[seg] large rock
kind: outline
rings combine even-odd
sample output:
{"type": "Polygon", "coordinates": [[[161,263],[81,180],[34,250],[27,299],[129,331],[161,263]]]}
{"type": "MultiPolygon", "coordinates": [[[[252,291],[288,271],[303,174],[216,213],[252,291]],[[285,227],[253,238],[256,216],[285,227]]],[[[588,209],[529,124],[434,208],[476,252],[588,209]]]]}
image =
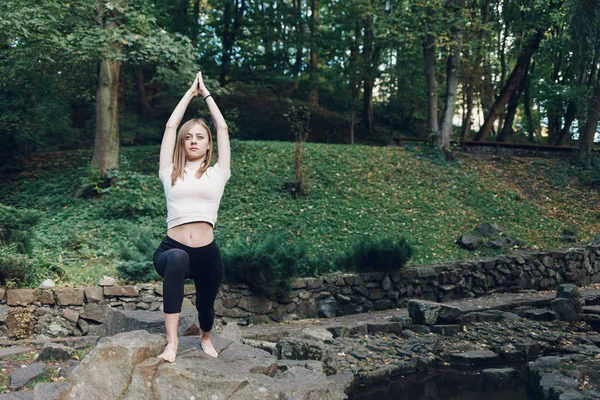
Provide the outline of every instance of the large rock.
{"type": "Polygon", "coordinates": [[[11,289],[7,291],[7,303],[9,306],[22,305],[28,305],[34,302],[37,298],[36,294],[36,290],[32,289],[11,289]]]}
{"type": "Polygon", "coordinates": [[[211,399],[307,399],[320,399],[337,400],[346,398],[345,394],[334,383],[327,380],[321,369],[295,366],[282,373],[277,373],[277,359],[267,352],[224,339],[215,334],[211,337],[220,357],[215,359],[201,351],[198,337],[184,337],[180,339],[180,349],[176,363],[167,363],[155,357],[163,347],[165,341],[162,337],[137,330],[102,339],[97,346],[72,373],[66,391],[62,393],[62,399],[120,399],[124,400],[211,399]]]}
{"type": "Polygon", "coordinates": [[[106,304],[101,304],[93,303],[91,304],[87,304],[83,307],[83,311],[80,313],[80,317],[89,320],[95,321],[100,323],[104,323],[106,315],[110,312],[111,308],[106,304]]]}
{"type": "Polygon", "coordinates": [[[24,368],[20,368],[11,373],[10,378],[10,385],[9,385],[11,389],[18,389],[26,385],[30,381],[40,376],[47,375],[47,371],[45,363],[35,363],[29,365],[24,368]]]}
{"type": "Polygon", "coordinates": [[[483,245],[483,240],[479,237],[469,233],[464,233],[457,239],[456,243],[461,247],[468,250],[475,250],[483,245]]]}
{"type": "Polygon", "coordinates": [[[57,343],[53,343],[49,342],[51,343],[46,343],[38,355],[37,359],[40,361],[65,361],[71,359],[72,354],[74,349],[57,343]]]}
{"type": "Polygon", "coordinates": [[[73,371],[69,379],[69,385],[62,395],[63,399],[75,400],[80,399],[91,400],[118,399],[124,394],[130,383],[134,368],[148,359],[155,357],[161,353],[166,342],[162,336],[154,335],[144,331],[132,331],[101,339],[96,346],[73,371]]]}
{"type": "Polygon", "coordinates": [[[84,305],[84,290],[81,288],[63,288],[54,291],[55,298],[56,304],[61,306],[72,305],[84,305]]]}
{"type": "Polygon", "coordinates": [[[439,303],[423,300],[418,300],[412,299],[408,301],[407,306],[410,318],[411,318],[414,324],[419,324],[432,325],[436,323],[438,318],[441,306],[439,303]]]}
{"type": "Polygon", "coordinates": [[[52,382],[50,383],[45,382],[39,383],[34,387],[33,395],[34,393],[34,400],[60,400],[60,394],[67,386],[67,382],[52,382]]]}
{"type": "MultiPolygon", "coordinates": [[[[151,333],[165,333],[164,313],[159,311],[133,310],[129,311],[113,310],[107,314],[104,325],[105,335],[110,336],[123,332],[138,330],[145,330],[151,333]]],[[[195,309],[187,308],[189,309],[183,309],[180,315],[179,328],[178,334],[182,336],[187,329],[197,320],[197,313],[195,309]]]]}
{"type": "Polygon", "coordinates": [[[565,284],[558,287],[556,298],[552,300],[551,305],[552,310],[556,313],[557,319],[565,321],[579,321],[583,312],[582,306],[581,295],[578,287],[571,284],[565,284]]]}
{"type": "Polygon", "coordinates": [[[474,231],[475,234],[484,237],[494,237],[499,235],[503,232],[504,228],[497,223],[482,223],[475,228],[474,231]]]}

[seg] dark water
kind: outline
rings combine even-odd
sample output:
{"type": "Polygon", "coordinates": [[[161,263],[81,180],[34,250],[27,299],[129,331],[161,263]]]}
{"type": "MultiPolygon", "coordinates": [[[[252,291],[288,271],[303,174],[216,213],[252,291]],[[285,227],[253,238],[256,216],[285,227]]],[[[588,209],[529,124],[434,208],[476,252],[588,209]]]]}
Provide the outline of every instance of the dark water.
{"type": "Polygon", "coordinates": [[[518,377],[505,379],[491,380],[482,377],[480,371],[444,369],[437,371],[421,372],[394,378],[387,382],[383,382],[363,387],[357,387],[349,396],[349,400],[482,400],[531,400],[527,395],[526,384],[526,370],[520,370],[518,377]]]}

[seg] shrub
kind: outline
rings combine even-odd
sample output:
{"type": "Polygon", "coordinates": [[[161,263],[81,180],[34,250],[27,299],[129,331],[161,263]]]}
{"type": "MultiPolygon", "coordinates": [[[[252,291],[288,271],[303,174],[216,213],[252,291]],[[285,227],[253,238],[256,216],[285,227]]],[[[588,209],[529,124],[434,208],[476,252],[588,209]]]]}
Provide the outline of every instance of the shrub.
{"type": "Polygon", "coordinates": [[[14,244],[14,252],[25,254],[30,254],[31,250],[31,243],[32,229],[41,217],[41,213],[35,210],[25,209],[18,209],[14,207],[0,204],[0,245],[7,245],[14,244]]]}
{"type": "Polygon", "coordinates": [[[128,218],[144,216],[153,217],[158,217],[163,215],[166,207],[164,201],[164,197],[160,195],[162,188],[158,179],[155,175],[151,176],[137,173],[122,173],[114,171],[114,185],[102,191],[107,194],[104,203],[104,215],[109,218],[128,218]]]}
{"type": "Polygon", "coordinates": [[[18,253],[16,250],[16,246],[14,244],[10,246],[0,246],[0,284],[4,285],[13,284],[17,284],[24,285],[31,282],[34,270],[32,262],[28,255],[18,253]]]}
{"type": "Polygon", "coordinates": [[[291,282],[295,277],[306,276],[310,269],[310,262],[307,256],[307,248],[305,243],[291,244],[284,239],[283,235],[279,234],[267,237],[264,242],[257,244],[250,244],[237,239],[232,245],[224,248],[223,257],[225,268],[225,280],[230,283],[246,283],[257,293],[275,294],[280,295],[291,289],[291,282]]]}
{"type": "Polygon", "coordinates": [[[412,248],[405,238],[401,238],[398,242],[386,238],[377,240],[371,238],[365,237],[344,257],[339,261],[340,267],[348,271],[364,272],[381,271],[394,271],[403,267],[412,255],[412,248]]]}
{"type": "Polygon", "coordinates": [[[118,276],[121,278],[131,282],[147,282],[155,280],[159,278],[153,266],[153,254],[156,248],[156,242],[150,229],[140,227],[134,224],[126,224],[123,228],[125,234],[130,238],[130,242],[120,244],[119,252],[122,260],[116,267],[118,276]]]}

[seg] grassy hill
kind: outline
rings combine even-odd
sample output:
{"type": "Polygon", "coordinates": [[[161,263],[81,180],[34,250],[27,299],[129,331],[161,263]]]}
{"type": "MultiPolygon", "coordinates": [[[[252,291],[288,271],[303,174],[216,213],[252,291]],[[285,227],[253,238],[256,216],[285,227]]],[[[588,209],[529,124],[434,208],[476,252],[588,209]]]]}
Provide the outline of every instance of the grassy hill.
{"type": "MultiPolygon", "coordinates": [[[[215,233],[223,251],[237,239],[257,243],[278,231],[290,242],[308,241],[310,255],[316,258],[335,259],[365,236],[394,239],[405,236],[415,249],[410,264],[422,264],[464,258],[474,258],[495,254],[491,249],[473,252],[460,249],[455,243],[458,236],[484,222],[499,222],[505,226],[506,233],[523,241],[525,249],[551,248],[569,245],[560,241],[562,228],[578,227],[582,244],[600,232],[599,172],[584,172],[563,160],[528,158],[479,159],[458,152],[452,161],[446,162],[424,147],[373,147],[358,145],[306,144],[305,165],[309,180],[309,194],[294,200],[281,186],[294,179],[293,160],[294,144],[285,142],[233,141],[232,177],[226,188],[215,233]]],[[[37,154],[22,173],[2,176],[4,182],[0,189],[0,203],[12,206],[39,210],[44,213],[34,230],[33,253],[35,259],[52,264],[65,273],[52,277],[60,283],[93,283],[103,274],[114,274],[123,247],[130,247],[141,229],[152,233],[147,246],[154,248],[166,232],[166,213],[161,184],[157,176],[159,146],[123,148],[118,185],[96,198],[85,199],[73,196],[83,182],[94,182],[87,167],[92,155],[87,151],[37,154]]]]}

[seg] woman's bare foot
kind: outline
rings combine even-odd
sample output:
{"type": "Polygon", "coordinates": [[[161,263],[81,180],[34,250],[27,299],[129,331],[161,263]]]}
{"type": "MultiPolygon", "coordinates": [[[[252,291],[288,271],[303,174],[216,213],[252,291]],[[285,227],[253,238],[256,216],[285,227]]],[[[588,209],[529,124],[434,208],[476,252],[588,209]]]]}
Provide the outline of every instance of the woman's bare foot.
{"type": "Polygon", "coordinates": [[[167,343],[167,344],[164,350],[158,357],[163,359],[171,363],[175,361],[176,357],[177,350],[178,344],[176,343],[167,343]]]}
{"type": "Polygon", "coordinates": [[[210,356],[213,357],[217,358],[218,354],[211,342],[209,337],[206,338],[202,337],[201,340],[201,346],[204,352],[210,356]]]}

